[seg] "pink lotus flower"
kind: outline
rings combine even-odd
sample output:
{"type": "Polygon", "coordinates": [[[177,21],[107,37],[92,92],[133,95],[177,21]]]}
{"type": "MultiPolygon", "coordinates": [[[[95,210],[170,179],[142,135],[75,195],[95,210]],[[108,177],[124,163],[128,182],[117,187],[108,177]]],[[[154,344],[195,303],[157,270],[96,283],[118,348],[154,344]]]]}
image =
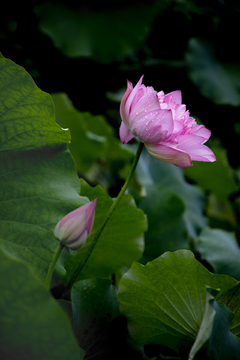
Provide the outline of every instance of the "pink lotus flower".
{"type": "Polygon", "coordinates": [[[216,158],[211,150],[203,144],[209,139],[211,132],[202,125],[197,125],[196,120],[189,116],[189,111],[186,110],[186,105],[182,105],[181,91],[175,91],[165,95],[163,91],[157,92],[151,87],[147,87],[142,84],[143,75],[137,84],[134,88],[131,82],[127,81],[127,89],[121,101],[120,108],[120,113],[122,121],[120,128],[120,138],[123,144],[129,142],[134,136],[138,137],[140,141],[145,143],[146,148],[151,155],[158,160],[176,165],[182,167],[187,167],[192,166],[192,160],[211,162],[215,161],[216,158]]]}
{"type": "Polygon", "coordinates": [[[76,250],[80,248],[85,244],[86,240],[90,233],[93,225],[95,214],[95,210],[97,199],[96,199],[91,202],[84,205],[66,215],[64,218],[59,221],[55,228],[54,233],[55,237],[59,239],[65,246],[73,250],[76,250]]]}

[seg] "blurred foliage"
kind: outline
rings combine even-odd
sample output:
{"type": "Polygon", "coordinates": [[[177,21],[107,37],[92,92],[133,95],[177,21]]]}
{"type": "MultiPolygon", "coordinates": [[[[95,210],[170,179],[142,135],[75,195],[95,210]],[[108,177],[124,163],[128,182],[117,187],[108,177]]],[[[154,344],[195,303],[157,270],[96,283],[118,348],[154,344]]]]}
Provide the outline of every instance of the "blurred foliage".
{"type": "Polygon", "coordinates": [[[71,133],[71,142],[69,148],[76,164],[77,171],[81,174],[85,174],[88,180],[93,184],[100,183],[108,191],[110,186],[115,186],[114,182],[116,178],[125,178],[126,172],[129,168],[135,154],[130,147],[122,145],[117,137],[115,136],[113,128],[109,125],[104,117],[100,115],[94,116],[87,112],[80,112],[76,110],[66,94],[63,93],[59,94],[51,94],[55,105],[55,111],[56,121],[61,127],[70,129],[71,133]]]}
{"type": "Polygon", "coordinates": [[[33,9],[39,18],[39,29],[51,38],[55,47],[60,49],[64,55],[71,57],[86,57],[104,63],[109,63],[122,60],[135,51],[144,43],[151,29],[150,25],[152,22],[157,9],[155,3],[151,6],[140,2],[137,7],[137,15],[135,6],[131,4],[128,7],[127,3],[124,8],[118,7],[102,9],[91,9],[85,6],[72,8],[66,5],[52,2],[43,4],[33,9]]]}
{"type": "Polygon", "coordinates": [[[191,38],[189,41],[188,50],[186,53],[185,58],[188,69],[188,75],[192,81],[198,88],[202,95],[211,100],[217,104],[239,106],[240,104],[240,65],[236,63],[222,63],[217,60],[212,52],[211,45],[196,38],[191,38]]]}
{"type": "MultiPolygon", "coordinates": [[[[170,164],[158,161],[155,159],[145,150],[141,156],[136,172],[138,181],[143,187],[148,202],[156,201],[156,197],[161,196],[166,188],[166,195],[168,190],[177,197],[180,202],[176,202],[174,207],[177,212],[183,213],[183,220],[189,237],[195,238],[199,232],[206,224],[206,220],[203,211],[205,203],[204,193],[198,187],[188,183],[185,179],[183,173],[183,169],[170,164]],[[152,193],[152,197],[148,196],[152,193]]],[[[158,207],[162,205],[159,203],[158,207]]]]}
{"type": "Polygon", "coordinates": [[[184,173],[189,179],[193,180],[205,191],[214,193],[217,198],[220,202],[226,201],[231,194],[237,193],[239,186],[239,181],[237,181],[237,176],[233,169],[229,165],[227,157],[226,150],[222,147],[214,145],[216,146],[211,146],[211,148],[218,160],[212,164],[199,162],[195,163],[193,167],[187,168],[184,169],[184,173]],[[218,179],[218,181],[215,180],[218,179]]]}

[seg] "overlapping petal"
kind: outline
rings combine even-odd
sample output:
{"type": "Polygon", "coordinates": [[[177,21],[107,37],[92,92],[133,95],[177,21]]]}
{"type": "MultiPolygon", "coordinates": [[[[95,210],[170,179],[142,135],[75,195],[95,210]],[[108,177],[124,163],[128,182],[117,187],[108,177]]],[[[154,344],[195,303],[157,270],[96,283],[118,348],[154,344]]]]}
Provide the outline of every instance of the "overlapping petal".
{"type": "Polygon", "coordinates": [[[189,112],[186,108],[186,105],[182,104],[182,95],[180,90],[174,91],[165,95],[163,91],[157,92],[151,87],[146,87],[142,83],[143,75],[135,87],[128,80],[127,85],[127,89],[122,99],[120,107],[120,114],[122,119],[122,123],[120,127],[120,138],[123,144],[131,140],[136,135],[142,143],[143,141],[147,149],[152,156],[161,161],[166,162],[182,167],[192,166],[192,160],[214,162],[216,158],[212,151],[204,143],[210,138],[211,132],[202,125],[197,125],[196,120],[189,116],[189,112]]]}
{"type": "Polygon", "coordinates": [[[119,133],[121,142],[124,144],[129,142],[134,136],[129,128],[128,129],[123,121],[122,120],[122,124],[121,122],[119,133]]]}
{"type": "Polygon", "coordinates": [[[146,87],[142,83],[143,75],[133,89],[132,83],[128,81],[127,84],[127,89],[122,99],[120,106],[120,113],[122,121],[125,126],[121,125],[120,130],[120,138],[123,143],[130,141],[132,137],[127,129],[129,129],[134,136],[138,136],[141,141],[146,142],[152,142],[161,141],[169,131],[168,129],[173,128],[172,116],[170,111],[166,112],[166,110],[161,110],[157,93],[152,87],[146,87]],[[160,133],[162,127],[163,134],[160,133]],[[165,124],[170,121],[169,125],[165,124]],[[163,123],[160,125],[161,119],[163,123]]]}
{"type": "Polygon", "coordinates": [[[148,112],[144,115],[138,119],[138,121],[133,122],[131,129],[132,133],[139,138],[139,140],[145,143],[158,143],[165,140],[172,133],[173,129],[173,123],[172,118],[171,111],[158,109],[158,110],[148,112]]]}
{"type": "Polygon", "coordinates": [[[145,144],[146,147],[149,153],[155,158],[160,161],[170,163],[176,165],[180,167],[187,167],[192,166],[192,162],[189,154],[173,146],[175,145],[171,143],[159,143],[157,144],[145,144]]]}

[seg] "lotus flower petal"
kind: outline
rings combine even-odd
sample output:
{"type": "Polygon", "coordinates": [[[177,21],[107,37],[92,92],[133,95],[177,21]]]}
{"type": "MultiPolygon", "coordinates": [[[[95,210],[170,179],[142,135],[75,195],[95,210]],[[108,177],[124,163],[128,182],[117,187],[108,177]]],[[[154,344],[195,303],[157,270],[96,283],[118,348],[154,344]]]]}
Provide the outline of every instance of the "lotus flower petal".
{"type": "Polygon", "coordinates": [[[171,147],[171,143],[166,144],[162,143],[164,144],[158,143],[160,144],[145,144],[146,147],[148,151],[152,156],[158,160],[176,165],[180,167],[187,167],[192,166],[192,162],[190,157],[189,154],[183,151],[172,146],[171,147]]]}
{"type": "Polygon", "coordinates": [[[134,135],[138,136],[139,140],[146,143],[157,143],[162,141],[168,137],[172,133],[173,129],[173,124],[172,115],[170,110],[163,110],[159,109],[154,111],[148,112],[136,122],[132,126],[131,130],[134,135]]]}
{"type": "Polygon", "coordinates": [[[182,95],[180,90],[171,92],[165,95],[163,91],[157,92],[151,87],[147,87],[142,84],[143,75],[134,88],[131,82],[127,81],[127,89],[122,99],[120,107],[120,113],[122,120],[120,128],[120,138],[123,143],[127,143],[136,135],[141,142],[145,143],[146,148],[153,157],[161,161],[166,162],[182,167],[192,166],[192,160],[214,162],[216,158],[212,151],[204,143],[209,139],[211,132],[202,125],[197,125],[196,120],[189,116],[189,112],[186,108],[186,105],[182,104],[182,95]]]}
{"type": "Polygon", "coordinates": [[[124,144],[130,141],[134,136],[131,131],[131,130],[126,127],[123,121],[121,124],[119,133],[120,137],[122,143],[124,144]]]}

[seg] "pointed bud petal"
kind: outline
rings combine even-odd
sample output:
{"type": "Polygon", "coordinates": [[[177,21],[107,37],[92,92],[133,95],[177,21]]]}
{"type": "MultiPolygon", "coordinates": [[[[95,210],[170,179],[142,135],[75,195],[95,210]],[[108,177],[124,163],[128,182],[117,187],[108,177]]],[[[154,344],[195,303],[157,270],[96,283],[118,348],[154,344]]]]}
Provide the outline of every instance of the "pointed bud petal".
{"type": "Polygon", "coordinates": [[[80,248],[85,244],[86,240],[90,233],[93,225],[95,213],[95,209],[97,201],[97,198],[91,202],[82,206],[66,215],[64,218],[59,221],[55,228],[54,233],[55,237],[59,239],[65,246],[73,250],[76,250],[80,248]]]}

